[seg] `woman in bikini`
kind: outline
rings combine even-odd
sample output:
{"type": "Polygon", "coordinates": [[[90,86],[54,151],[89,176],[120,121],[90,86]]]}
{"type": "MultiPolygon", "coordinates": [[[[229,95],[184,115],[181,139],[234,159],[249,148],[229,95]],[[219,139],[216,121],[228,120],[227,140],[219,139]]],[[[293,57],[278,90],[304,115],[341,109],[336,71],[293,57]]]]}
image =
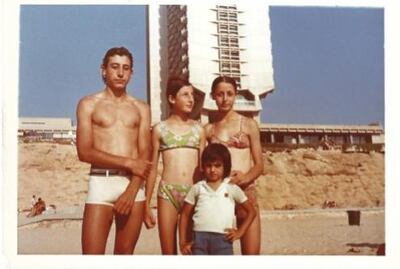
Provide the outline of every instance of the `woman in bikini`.
{"type": "MultiPolygon", "coordinates": [[[[246,117],[234,111],[233,107],[237,93],[237,86],[234,79],[226,76],[220,76],[215,79],[212,84],[211,94],[216,103],[218,110],[215,116],[215,121],[205,126],[206,138],[209,143],[220,143],[226,145],[231,153],[232,161],[231,183],[235,183],[243,189],[249,200],[256,209],[257,213],[256,217],[244,235],[241,239],[241,251],[243,255],[259,255],[261,242],[260,238],[261,234],[260,217],[259,210],[256,198],[255,181],[261,174],[263,170],[262,155],[258,125],[255,120],[246,117]]],[[[237,222],[240,227],[246,217],[246,212],[237,205],[236,212],[237,222]]]]}
{"type": "Polygon", "coordinates": [[[153,155],[153,169],[146,183],[146,195],[145,224],[149,229],[155,226],[155,220],[150,207],[150,203],[157,175],[157,168],[160,152],[162,156],[163,169],[157,195],[158,221],[159,234],[161,246],[162,254],[169,255],[177,255],[177,227],[178,219],[184,198],[195,181],[199,178],[200,156],[205,143],[205,134],[203,129],[199,122],[190,119],[189,115],[194,105],[194,101],[193,88],[189,82],[178,78],[171,78],[168,82],[166,95],[171,109],[170,115],[166,120],[154,125],[152,133],[153,155]]]}

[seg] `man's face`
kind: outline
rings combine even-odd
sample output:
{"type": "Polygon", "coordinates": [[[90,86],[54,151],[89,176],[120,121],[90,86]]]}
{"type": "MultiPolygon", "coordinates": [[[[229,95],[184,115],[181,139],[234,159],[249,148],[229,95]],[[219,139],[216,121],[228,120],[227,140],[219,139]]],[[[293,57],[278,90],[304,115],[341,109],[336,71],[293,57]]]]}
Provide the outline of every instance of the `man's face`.
{"type": "Polygon", "coordinates": [[[126,56],[115,55],[110,57],[108,61],[107,66],[102,66],[102,74],[105,80],[107,86],[113,89],[125,89],[131,77],[133,71],[132,71],[130,59],[126,56]]]}

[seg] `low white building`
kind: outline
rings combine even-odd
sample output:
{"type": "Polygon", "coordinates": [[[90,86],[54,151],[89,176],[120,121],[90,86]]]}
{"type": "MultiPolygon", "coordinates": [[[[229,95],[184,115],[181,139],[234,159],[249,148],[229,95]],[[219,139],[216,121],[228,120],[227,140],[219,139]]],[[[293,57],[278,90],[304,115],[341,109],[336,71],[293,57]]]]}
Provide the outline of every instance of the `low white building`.
{"type": "Polygon", "coordinates": [[[21,137],[28,137],[34,139],[42,140],[65,139],[75,139],[75,129],[72,125],[72,120],[69,118],[62,118],[40,117],[19,117],[18,136],[21,137]]]}
{"type": "MultiPolygon", "coordinates": [[[[318,144],[324,141],[337,145],[341,145],[346,144],[351,145],[374,144],[379,144],[384,145],[385,141],[384,136],[384,130],[382,126],[374,124],[368,125],[329,125],[307,124],[284,124],[262,123],[259,125],[260,131],[260,136],[261,144],[265,145],[270,144],[318,144]]],[[[76,126],[73,126],[71,118],[40,118],[33,117],[29,118],[19,118],[18,138],[28,138],[32,140],[75,140],[76,138],[76,126]]]]}
{"type": "Polygon", "coordinates": [[[358,144],[384,144],[384,129],[379,125],[329,125],[307,124],[274,124],[270,123],[268,124],[264,123],[260,125],[260,136],[262,144],[272,144],[276,143],[295,144],[317,144],[323,141],[329,141],[334,144],[338,145],[347,144],[357,145],[358,144]]]}

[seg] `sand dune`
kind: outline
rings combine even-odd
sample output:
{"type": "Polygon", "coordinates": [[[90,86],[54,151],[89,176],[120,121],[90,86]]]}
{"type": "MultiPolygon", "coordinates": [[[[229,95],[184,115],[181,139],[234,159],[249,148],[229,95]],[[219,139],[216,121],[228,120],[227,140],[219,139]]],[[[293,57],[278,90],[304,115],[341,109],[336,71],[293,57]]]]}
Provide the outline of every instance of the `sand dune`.
{"type": "MultiPolygon", "coordinates": [[[[264,173],[256,182],[257,190],[261,209],[298,209],[321,208],[325,201],[335,201],[337,207],[383,207],[385,203],[384,190],[384,155],[380,153],[342,153],[338,151],[318,151],[301,149],[289,152],[264,153],[264,173]]],[[[44,199],[47,204],[54,204],[59,208],[83,205],[86,197],[88,182],[89,165],[78,160],[75,146],[71,145],[44,143],[19,144],[18,165],[18,209],[28,208],[33,194],[44,199]]],[[[155,198],[152,203],[155,207],[155,198]]]]}
{"type": "Polygon", "coordinates": [[[353,207],[383,207],[385,203],[384,190],[384,155],[380,153],[343,153],[335,151],[297,150],[292,152],[268,153],[264,154],[264,175],[257,180],[257,188],[259,196],[259,201],[263,209],[290,209],[321,208],[325,201],[334,201],[338,207],[344,208],[353,207]]]}

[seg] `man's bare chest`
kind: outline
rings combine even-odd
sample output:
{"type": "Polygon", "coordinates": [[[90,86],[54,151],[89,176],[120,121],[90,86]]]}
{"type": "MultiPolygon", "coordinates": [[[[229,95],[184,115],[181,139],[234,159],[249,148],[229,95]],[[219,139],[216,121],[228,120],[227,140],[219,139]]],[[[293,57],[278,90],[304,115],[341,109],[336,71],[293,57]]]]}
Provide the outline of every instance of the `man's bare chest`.
{"type": "Polygon", "coordinates": [[[118,127],[122,127],[126,128],[133,129],[138,127],[140,122],[140,115],[139,111],[135,106],[127,104],[109,104],[101,104],[96,107],[92,115],[92,122],[99,127],[107,128],[118,127]]]}

